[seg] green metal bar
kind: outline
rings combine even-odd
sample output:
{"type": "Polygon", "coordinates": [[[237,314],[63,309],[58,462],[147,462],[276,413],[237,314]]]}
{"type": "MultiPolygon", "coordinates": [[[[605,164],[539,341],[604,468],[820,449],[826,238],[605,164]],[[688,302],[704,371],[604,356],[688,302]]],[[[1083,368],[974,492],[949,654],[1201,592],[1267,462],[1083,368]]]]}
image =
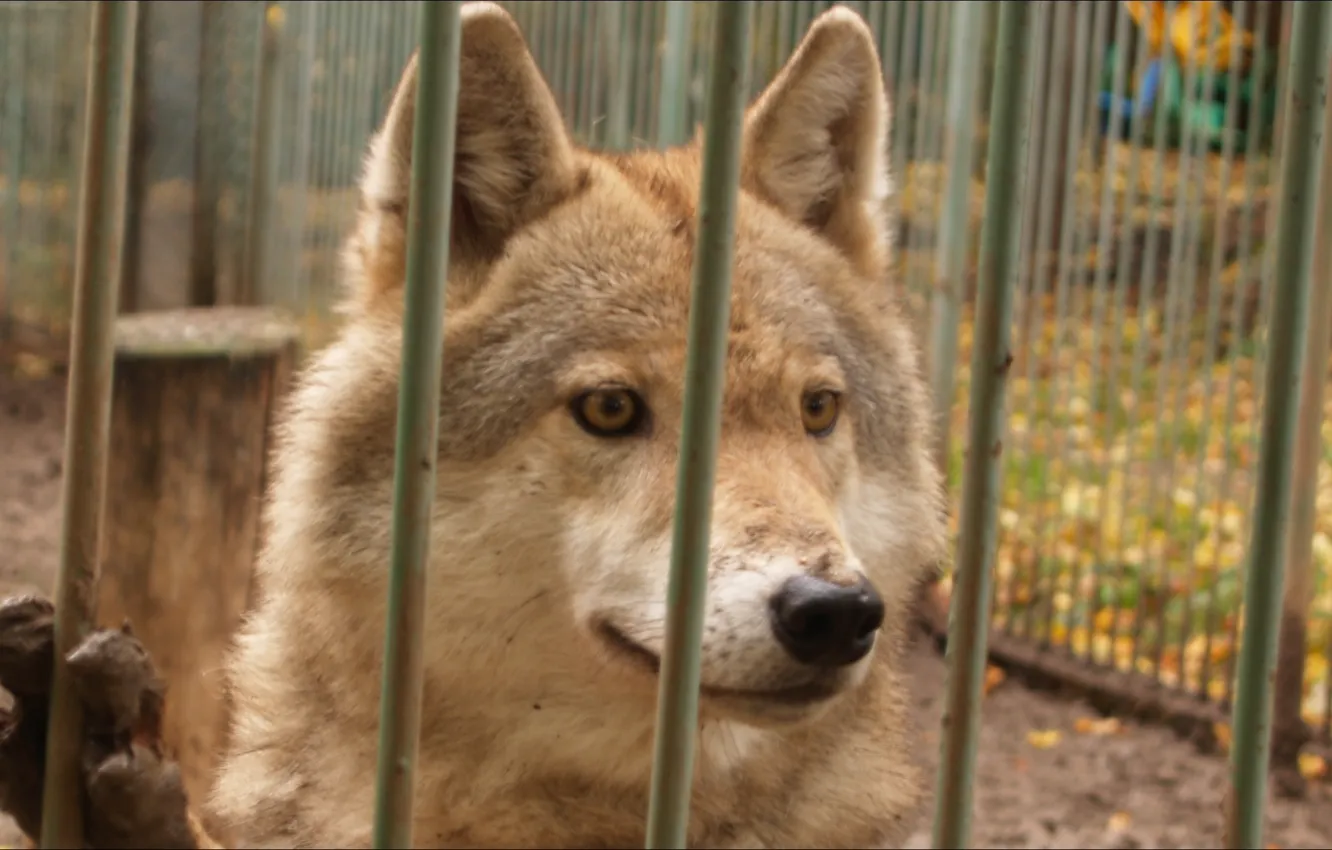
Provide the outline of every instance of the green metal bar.
{"type": "Polygon", "coordinates": [[[381,718],[373,840],[375,849],[412,847],[413,794],[423,686],[422,652],[428,555],[437,470],[438,421],[446,280],[449,254],[461,29],[458,2],[421,2],[411,184],[408,209],[408,235],[401,373],[397,421],[390,576],[380,714],[381,718]]]}
{"type": "MultiPolygon", "coordinates": [[[[1269,316],[1269,258],[1272,252],[1272,239],[1262,239],[1255,245],[1253,224],[1260,214],[1264,222],[1263,233],[1275,233],[1275,204],[1267,204],[1264,210],[1256,211],[1256,198],[1261,185],[1257,170],[1246,168],[1239,239],[1239,256],[1245,264],[1242,290],[1235,300],[1236,307],[1256,289],[1258,304],[1257,317],[1269,316]]],[[[1286,4],[1282,4],[1273,14],[1258,13],[1253,62],[1254,67],[1262,68],[1268,51],[1269,24],[1281,41],[1272,51],[1278,68],[1273,91],[1279,95],[1285,92],[1287,63],[1280,61],[1283,33],[1288,33],[1286,4]]],[[[1246,157],[1250,163],[1256,160],[1255,152],[1264,150],[1263,141],[1270,138],[1270,151],[1278,151],[1280,125],[1273,121],[1264,129],[1262,102],[1265,95],[1265,74],[1259,73],[1254,80],[1247,125],[1250,129],[1247,134],[1246,157]]],[[[1229,382],[1225,426],[1227,437],[1227,454],[1231,449],[1230,436],[1237,414],[1237,384],[1241,380],[1232,366],[1232,374],[1229,382]]],[[[1234,705],[1237,654],[1232,652],[1226,656],[1222,680],[1225,686],[1223,704],[1234,705]]],[[[1233,489],[1244,485],[1234,482],[1234,464],[1227,464],[1220,487],[1224,496],[1230,496],[1233,489]]],[[[1229,620],[1226,638],[1230,646],[1237,645],[1239,638],[1239,617],[1233,616],[1229,620]]],[[[1266,342],[1255,333],[1255,362],[1265,362],[1266,342]]],[[[1253,431],[1240,445],[1257,451],[1259,436],[1253,431]]],[[[1278,177],[1269,175],[1268,186],[1271,193],[1279,196],[1278,177]]],[[[1219,564],[1220,550],[1218,546],[1213,558],[1213,570],[1219,564]]],[[[1261,398],[1262,386],[1255,386],[1255,401],[1261,398]]],[[[1232,316],[1243,317],[1242,309],[1232,309],[1232,316]]],[[[1232,327],[1239,327],[1239,322],[1232,322],[1232,327]]]]}
{"type": "MultiPolygon", "coordinates": [[[[919,77],[916,66],[916,50],[919,33],[918,19],[920,3],[912,1],[904,3],[903,22],[898,35],[900,40],[897,46],[897,72],[895,76],[893,103],[901,105],[907,102],[908,93],[919,86],[919,77]]],[[[891,145],[892,171],[900,182],[904,194],[909,190],[908,165],[916,152],[910,150],[909,121],[902,120],[905,116],[899,113],[906,111],[899,106],[898,115],[894,116],[892,131],[894,137],[891,145]]],[[[807,22],[802,21],[797,25],[802,32],[807,22]]]]}
{"type": "Polygon", "coordinates": [[[29,7],[25,5],[10,10],[10,18],[6,40],[7,44],[5,118],[8,140],[6,146],[6,207],[6,250],[3,259],[4,273],[0,280],[0,337],[6,336],[13,319],[7,288],[17,278],[19,247],[22,242],[20,188],[24,172],[26,121],[28,89],[27,71],[28,67],[29,7]]]}
{"type": "Polygon", "coordinates": [[[647,828],[646,848],[685,848],[696,731],[714,477],[720,429],[720,412],[729,329],[731,280],[743,109],[746,98],[752,3],[738,0],[718,4],[706,115],[700,206],[689,318],[687,361],[664,648],[659,683],[657,723],[647,828]]]}
{"type": "MultiPolygon", "coordinates": [[[[1034,351],[1033,341],[1039,334],[1040,300],[1034,270],[1042,178],[1041,160],[1044,134],[1039,131],[1046,101],[1044,93],[1050,75],[1047,70],[1050,57],[1050,9],[1047,0],[1033,2],[1027,47],[1031,54],[1027,85],[1032,87],[1033,104],[1024,155],[1024,178],[1020,192],[1021,223],[1019,227],[1017,264],[1013,284],[1017,290],[1016,327],[1018,350],[1034,351]]],[[[1015,635],[1020,631],[1027,637],[1027,630],[1018,628],[1026,621],[1021,615],[1024,603],[1015,591],[1022,587],[1034,589],[1030,570],[1018,570],[1015,565],[1007,581],[1008,597],[1003,627],[1006,634],[1015,635]]],[[[1016,436],[1011,445],[1010,457],[1034,452],[1029,434],[1021,438],[1021,448],[1016,436]]],[[[1037,357],[1025,357],[1026,369],[1022,379],[1026,387],[1035,386],[1037,357]]],[[[1022,502],[1031,502],[1030,485],[1024,476],[1022,502]]]]}
{"type": "Polygon", "coordinates": [[[1278,214],[1275,288],[1269,330],[1259,466],[1244,601],[1245,623],[1241,642],[1232,757],[1233,791],[1226,846],[1233,848],[1260,848],[1269,756],[1272,703],[1270,685],[1274,671],[1285,564],[1285,530],[1290,514],[1293,445],[1298,418],[1300,374],[1307,319],[1319,179],[1322,120],[1327,88],[1327,3],[1294,3],[1282,160],[1282,175],[1278,214]]]}
{"type": "MultiPolygon", "coordinates": [[[[1110,132],[1101,144],[1093,143],[1093,152],[1100,151],[1101,189],[1099,226],[1096,239],[1097,255],[1092,285],[1095,293],[1105,293],[1109,280],[1109,254],[1105,247],[1115,245],[1112,228],[1116,211],[1113,175],[1111,171],[1113,142],[1123,134],[1124,121],[1121,110],[1115,109],[1110,116],[1110,132]]],[[[1130,282],[1129,263],[1132,240],[1120,238],[1118,244],[1112,310],[1114,316],[1108,339],[1112,354],[1106,369],[1106,387],[1101,404],[1107,413],[1113,409],[1113,394],[1119,382],[1124,358],[1122,340],[1127,318],[1127,293],[1130,282]]],[[[1123,568],[1109,575],[1102,566],[1106,561],[1106,528],[1110,520],[1111,491],[1107,486],[1100,497],[1093,562],[1098,566],[1096,581],[1088,588],[1088,623],[1094,625],[1109,602],[1109,592],[1118,595],[1122,592],[1123,568]]],[[[1128,20],[1124,4],[1116,3],[1112,43],[1125,46],[1113,72],[1112,92],[1116,103],[1121,102],[1131,58],[1135,74],[1141,74],[1146,68],[1148,46],[1142,38],[1128,48],[1128,20]]],[[[1137,175],[1141,166],[1146,118],[1140,110],[1134,110],[1129,120],[1128,174],[1137,175]]],[[[1137,208],[1140,194],[1138,180],[1129,180],[1120,209],[1126,218],[1137,208]]],[[[1100,438],[1102,445],[1110,445],[1114,431],[1114,417],[1105,414],[1100,438]]],[[[1102,305],[1093,323],[1093,351],[1099,351],[1101,343],[1099,332],[1105,309],[1102,305]]],[[[1112,606],[1113,621],[1110,630],[1111,640],[1118,635],[1119,602],[1112,606]]],[[[1116,533],[1122,531],[1124,514],[1121,510],[1116,521],[1116,533]]],[[[1095,660],[1095,641],[1089,641],[1088,651],[1095,660]]],[[[1111,654],[1104,661],[1114,666],[1113,644],[1111,654]]],[[[1107,476],[1112,472],[1112,462],[1104,465],[1107,476]]],[[[1151,241],[1156,231],[1153,227],[1147,238],[1151,241]]],[[[1159,105],[1155,113],[1164,115],[1159,105]]],[[[1126,497],[1119,502],[1126,505],[1126,497]]]]}
{"type": "Polygon", "coordinates": [[[65,657],[87,635],[95,620],[96,588],[112,392],[114,329],[120,283],[131,123],[131,111],[138,2],[98,1],[92,7],[87,76],[87,97],[78,222],[67,401],[68,411],[64,450],[65,476],[62,491],[63,522],[55,594],[55,655],[46,756],[40,843],[43,848],[83,846],[81,762],[83,711],[73,688],[65,657]]]}
{"type": "MultiPolygon", "coordinates": [[[[1143,380],[1147,365],[1148,340],[1154,337],[1141,327],[1147,315],[1147,305],[1154,304],[1157,297],[1157,266],[1161,228],[1153,227],[1147,231],[1140,273],[1137,302],[1140,327],[1134,341],[1131,362],[1130,390],[1132,398],[1143,398],[1143,380]]],[[[1151,192],[1150,220],[1157,221],[1162,213],[1165,188],[1165,162],[1168,110],[1164,99],[1157,98],[1153,125],[1153,170],[1151,192]]],[[[1125,556],[1126,541],[1121,533],[1116,559],[1115,582],[1116,593],[1121,593],[1129,581],[1128,560],[1125,556]]],[[[1120,465],[1121,474],[1127,476],[1141,460],[1135,440],[1127,440],[1120,465]]],[[[1111,628],[1111,647],[1117,646],[1125,628],[1121,616],[1113,617],[1111,628]]],[[[1141,619],[1135,610],[1134,625],[1128,630],[1132,636],[1132,654],[1130,669],[1138,656],[1138,625],[1141,619]]],[[[1121,488],[1119,517],[1129,516],[1129,496],[1133,489],[1126,486],[1121,488]]],[[[1163,49],[1159,59],[1166,74],[1174,60],[1174,50],[1163,49]]],[[[1170,19],[1177,7],[1175,0],[1167,0],[1165,10],[1166,20],[1170,19]]],[[[1125,265],[1123,275],[1127,276],[1129,268],[1125,265]]],[[[1121,240],[1121,245],[1126,245],[1129,240],[1121,240]]],[[[1112,651],[1112,660],[1117,657],[1112,651]]]]}
{"type": "MultiPolygon", "coordinates": [[[[1086,287],[1075,287],[1072,264],[1080,237],[1081,217],[1073,218],[1079,198],[1077,172],[1083,138],[1085,88],[1090,62],[1082,58],[1090,55],[1091,7],[1085,4],[1073,6],[1056,6],[1056,55],[1073,65],[1071,77],[1064,143],[1056,163],[1062,160],[1063,172],[1058,177],[1062,196],[1057,207],[1058,213],[1055,279],[1055,333],[1050,355],[1053,389],[1043,424],[1051,438],[1049,444],[1062,457],[1061,437],[1054,424],[1060,411],[1067,411],[1073,381],[1072,370],[1058,368],[1058,351],[1066,345],[1078,346],[1076,323],[1086,287]],[[1067,39],[1070,23],[1073,31],[1071,45],[1067,39]]],[[[1037,599],[1043,602],[1044,616],[1039,633],[1042,647],[1060,643],[1054,639],[1054,626],[1057,615],[1056,596],[1061,590],[1059,571],[1049,570],[1045,589],[1038,592],[1037,599]]],[[[1043,541],[1036,550],[1038,560],[1055,550],[1055,531],[1059,524],[1048,499],[1042,501],[1037,529],[1042,532],[1043,541]]],[[[1072,563],[1072,580],[1065,586],[1075,592],[1081,569],[1081,561],[1072,563]]],[[[1044,486],[1050,487],[1050,474],[1045,470],[1041,475],[1044,486]]],[[[1092,348],[1092,363],[1099,359],[1099,350],[1092,348]]],[[[1072,471],[1064,465],[1060,471],[1067,477],[1072,471]]],[[[1071,652],[1071,639],[1061,648],[1071,652]]]]}
{"type": "MultiPolygon", "coordinates": [[[[1230,217],[1228,198],[1232,184],[1241,77],[1242,43],[1234,38],[1231,43],[1223,121],[1223,140],[1218,182],[1219,196],[1213,216],[1212,244],[1208,262],[1207,306],[1203,364],[1201,370],[1203,383],[1202,398],[1211,400],[1214,391],[1216,354],[1223,290],[1219,275],[1224,263],[1225,229],[1230,217]]],[[[1204,416],[1200,425],[1193,480],[1197,483],[1199,505],[1207,504],[1205,466],[1213,421],[1213,416],[1204,416]]],[[[1184,593],[1182,601],[1182,623],[1175,646],[1178,659],[1183,659],[1189,642],[1194,636],[1194,624],[1199,618],[1195,616],[1193,593],[1184,593]]],[[[1189,587],[1205,587],[1209,606],[1215,599],[1215,581],[1205,581],[1204,566],[1195,559],[1189,570],[1189,587]]],[[[1247,30],[1246,13],[1248,4],[1236,3],[1232,12],[1235,27],[1247,30]]],[[[1187,551],[1196,551],[1202,533],[1203,523],[1194,523],[1192,527],[1187,551]]],[[[1208,698],[1207,677],[1199,676],[1197,694],[1202,698],[1208,698]]],[[[1202,622],[1210,622],[1210,611],[1204,609],[1201,613],[1202,622]]],[[[1204,628],[1203,640],[1211,642],[1210,630],[1204,628]]],[[[1208,663],[1210,642],[1203,656],[1203,665],[1208,663]]],[[[1303,664],[1304,647],[1302,642],[1297,656],[1303,664]]],[[[1187,689],[1189,683],[1182,681],[1181,686],[1187,689]]],[[[1232,333],[1239,332],[1233,325],[1232,333]]]]}
{"type": "MultiPolygon", "coordinates": [[[[1054,286],[1048,259],[1053,240],[1055,188],[1059,179],[1054,169],[1058,161],[1058,132],[1067,122],[1064,112],[1068,104],[1061,91],[1067,70],[1061,67],[1068,35],[1065,20],[1070,4],[1045,2],[1042,12],[1045,18],[1044,27],[1037,27],[1046,50],[1044,73],[1037,78],[1040,93],[1035,95],[1043,100],[1041,141],[1037,157],[1028,159],[1039,173],[1034,182],[1037,187],[1035,225],[1025,270],[1030,280],[1026,307],[1028,320],[1024,349],[1034,352],[1043,335],[1047,295],[1052,295],[1054,286]]],[[[1029,597],[1023,608],[1023,638],[1046,645],[1045,637],[1037,637],[1037,610],[1040,606],[1040,559],[1038,554],[1028,560],[1025,579],[1029,597]]],[[[1044,423],[1043,431],[1049,435],[1054,393],[1048,394],[1042,412],[1038,393],[1028,397],[1033,423],[1044,423]]],[[[1027,476],[1023,502],[1036,501],[1048,485],[1045,472],[1038,476],[1027,476]]],[[[1036,356],[1028,356],[1027,387],[1036,386],[1036,356]]],[[[1035,522],[1037,529],[1048,518],[1046,509],[1038,508],[1032,512],[1042,518],[1035,522]]],[[[1036,428],[1029,432],[1024,449],[1031,453],[1036,428]]],[[[1050,357],[1054,359],[1056,346],[1051,346],[1050,357]]],[[[1041,500],[1047,508],[1049,500],[1041,500]]]]}
{"type": "MultiPolygon", "coordinates": [[[[1323,238],[1315,240],[1311,272],[1312,280],[1307,312],[1310,317],[1303,355],[1298,423],[1293,450],[1293,470],[1290,520],[1286,527],[1286,573],[1273,693],[1272,772],[1282,775],[1282,784],[1305,781],[1298,770],[1298,758],[1309,729],[1302,717],[1311,600],[1316,596],[1318,565],[1313,556],[1313,542],[1317,529],[1318,478],[1324,449],[1321,431],[1324,422],[1323,399],[1329,351],[1332,340],[1332,242],[1323,238]]],[[[1327,234],[1332,226],[1332,145],[1326,141],[1332,130],[1332,110],[1325,108],[1322,123],[1324,137],[1314,233],[1327,234]]]]}
{"type": "Polygon", "coordinates": [[[968,431],[954,587],[947,645],[948,684],[942,724],[943,736],[932,847],[941,848],[969,847],[974,767],[979,726],[979,705],[986,657],[994,543],[999,490],[999,460],[1002,451],[1004,403],[1007,371],[1012,360],[1009,345],[1013,279],[1016,273],[1021,200],[1019,191],[1031,103],[1028,31],[1030,4],[1010,1],[1000,6],[995,66],[992,78],[987,180],[980,254],[975,336],[972,349],[968,431]]]}
{"type": "Polygon", "coordinates": [[[237,299],[240,304],[268,303],[268,295],[264,275],[274,202],[274,190],[277,180],[277,118],[280,50],[279,45],[283,16],[282,4],[273,0],[269,0],[263,5],[257,75],[257,90],[252,133],[251,164],[246,199],[247,206],[244,223],[243,264],[237,299]]]}
{"type": "Polygon", "coordinates": [[[681,0],[666,0],[665,5],[665,28],[658,97],[658,124],[657,141],[660,146],[671,146],[686,142],[688,134],[686,93],[691,65],[689,48],[692,4],[681,0]]]}
{"type": "Polygon", "coordinates": [[[979,0],[963,0],[957,6],[951,23],[952,57],[947,90],[945,154],[946,178],[936,261],[937,279],[931,293],[930,371],[937,431],[936,458],[941,469],[946,469],[950,438],[949,421],[955,379],[960,307],[964,283],[963,276],[971,247],[970,208],[972,169],[976,133],[977,93],[981,84],[981,40],[984,10],[979,0]]]}

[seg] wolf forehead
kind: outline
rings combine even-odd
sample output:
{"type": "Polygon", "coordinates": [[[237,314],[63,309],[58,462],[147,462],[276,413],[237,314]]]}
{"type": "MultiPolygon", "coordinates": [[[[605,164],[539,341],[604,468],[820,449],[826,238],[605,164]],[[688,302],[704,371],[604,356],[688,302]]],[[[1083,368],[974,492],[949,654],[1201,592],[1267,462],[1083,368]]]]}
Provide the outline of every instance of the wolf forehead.
{"type": "MultiPolygon", "coordinates": [[[[500,257],[486,266],[462,272],[479,278],[459,288],[471,297],[451,296],[445,334],[440,432],[442,454],[475,461],[495,454],[560,400],[559,379],[565,370],[595,351],[656,360],[682,370],[674,385],[681,387],[697,220],[689,180],[697,171],[665,184],[659,170],[649,181],[639,175],[634,156],[590,158],[578,192],[512,236],[500,257]]],[[[865,280],[822,239],[742,191],[738,208],[726,395],[775,392],[799,376],[774,374],[774,363],[835,361],[855,415],[858,442],[904,443],[921,408],[910,346],[891,301],[867,290],[891,286],[887,280],[865,280]]],[[[385,373],[397,369],[392,359],[382,362],[385,373]]],[[[379,376],[396,387],[396,373],[379,376]]],[[[869,454],[882,459],[882,444],[869,454]]]]}

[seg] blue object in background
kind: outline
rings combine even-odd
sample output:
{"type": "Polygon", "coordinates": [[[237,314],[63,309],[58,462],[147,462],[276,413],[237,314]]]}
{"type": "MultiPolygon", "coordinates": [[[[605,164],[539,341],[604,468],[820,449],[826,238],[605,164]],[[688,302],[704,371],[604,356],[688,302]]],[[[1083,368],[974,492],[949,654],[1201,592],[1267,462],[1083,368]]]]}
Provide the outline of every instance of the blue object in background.
{"type": "Polygon", "coordinates": [[[1100,91],[1098,100],[1100,119],[1100,131],[1102,135],[1108,133],[1112,116],[1117,112],[1122,118],[1122,129],[1127,132],[1134,114],[1141,116],[1150,112],[1154,106],[1161,90],[1163,74],[1161,59],[1154,59],[1146,67],[1138,90],[1133,96],[1117,97],[1111,91],[1100,91]]]}

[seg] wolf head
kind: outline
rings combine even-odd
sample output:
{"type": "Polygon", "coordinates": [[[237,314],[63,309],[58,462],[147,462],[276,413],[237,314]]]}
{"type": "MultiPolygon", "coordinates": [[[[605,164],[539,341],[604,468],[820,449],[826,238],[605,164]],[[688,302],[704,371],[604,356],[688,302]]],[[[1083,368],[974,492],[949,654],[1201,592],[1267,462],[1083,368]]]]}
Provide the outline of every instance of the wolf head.
{"type": "MultiPolygon", "coordinates": [[[[582,706],[590,717],[633,714],[648,722],[663,645],[702,146],[613,156],[577,149],[515,22],[495,4],[463,6],[459,107],[427,624],[427,694],[485,692],[487,704],[582,706]]],[[[712,522],[702,673],[704,714],[752,725],[777,726],[805,722],[859,687],[902,628],[913,587],[942,554],[943,526],[939,480],[928,453],[929,403],[889,269],[888,105],[870,30],[853,12],[835,7],[816,20],[791,59],[745,115],[729,341],[712,522]]],[[[303,381],[284,440],[272,523],[275,552],[294,545],[300,558],[270,557],[270,587],[318,586],[354,601],[366,656],[380,644],[387,571],[416,72],[411,61],[368,153],[358,225],[347,247],[346,325],[303,381]]]]}

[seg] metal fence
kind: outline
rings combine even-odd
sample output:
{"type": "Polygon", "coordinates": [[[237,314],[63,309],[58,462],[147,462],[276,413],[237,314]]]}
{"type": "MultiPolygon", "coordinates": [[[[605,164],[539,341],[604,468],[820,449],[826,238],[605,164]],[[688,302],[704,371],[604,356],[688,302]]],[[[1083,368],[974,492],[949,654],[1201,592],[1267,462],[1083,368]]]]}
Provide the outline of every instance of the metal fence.
{"type": "MultiPolygon", "coordinates": [[[[1284,554],[1288,573],[1277,697],[1278,726],[1332,745],[1332,694],[1326,658],[1332,631],[1332,412],[1321,391],[1328,381],[1327,251],[1314,258],[1320,288],[1311,296],[1305,384],[1289,482],[1259,463],[1274,396],[1265,379],[1274,342],[1285,359],[1291,318],[1272,308],[1282,282],[1276,226],[1290,116],[1285,115],[1294,3],[1031,3],[1021,39],[1004,47],[999,3],[864,2],[855,4],[876,30],[894,111],[893,146],[898,205],[896,265],[926,346],[940,416],[948,425],[939,453],[959,502],[986,494],[963,486],[986,466],[971,456],[977,412],[976,340],[997,343],[977,296],[981,225],[1004,211],[986,190],[985,151],[1003,123],[992,111],[990,87],[1019,43],[1030,80],[1024,163],[1010,199],[1017,213],[1009,347],[993,548],[969,555],[993,570],[994,652],[1014,662],[1193,717],[1209,738],[1226,737],[1212,726],[1237,699],[1242,598],[1252,551],[1284,554]],[[1292,509],[1267,516],[1263,506],[1282,502],[1263,484],[1284,487],[1292,509]]],[[[308,317],[316,341],[330,326],[340,242],[352,225],[361,152],[418,37],[416,2],[141,2],[125,309],[257,300],[287,305],[308,317]]],[[[0,160],[0,342],[61,333],[70,309],[78,154],[85,70],[62,45],[85,43],[90,3],[0,3],[0,67],[6,68],[0,160]]],[[[702,120],[718,3],[509,2],[579,141],[618,149],[680,141],[702,120]]],[[[757,3],[749,38],[751,95],[765,84],[825,2],[757,3]]],[[[963,580],[964,608],[989,597],[963,580]]],[[[934,591],[945,602],[955,591],[951,571],[934,591]]],[[[1332,244],[1324,209],[1315,241],[1332,244]]]]}

